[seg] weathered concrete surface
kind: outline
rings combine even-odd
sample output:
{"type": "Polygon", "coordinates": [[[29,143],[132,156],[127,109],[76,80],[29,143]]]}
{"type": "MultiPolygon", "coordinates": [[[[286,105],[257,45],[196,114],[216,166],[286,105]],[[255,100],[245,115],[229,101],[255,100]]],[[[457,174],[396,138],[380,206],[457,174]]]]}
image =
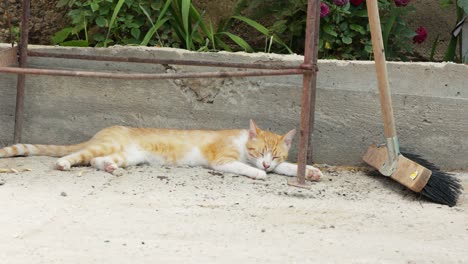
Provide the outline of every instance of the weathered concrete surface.
{"type": "MultiPolygon", "coordinates": [[[[431,203],[392,180],[382,176],[368,176],[361,172],[352,172],[331,167],[324,170],[324,176],[320,182],[313,182],[310,190],[291,187],[286,184],[286,177],[270,174],[265,181],[257,181],[227,173],[221,174],[199,168],[132,167],[125,170],[121,177],[87,168],[77,168],[64,172],[51,169],[55,159],[48,157],[0,159],[0,168],[32,169],[28,172],[0,173],[0,206],[2,214],[0,221],[0,258],[2,264],[27,264],[178,263],[261,263],[273,264],[296,263],[358,263],[363,264],[444,263],[455,264],[466,263],[468,258],[468,192],[461,195],[457,206],[451,207],[431,203]]],[[[468,189],[468,173],[458,173],[463,185],[468,189]]]]}
{"type": "MultiPolygon", "coordinates": [[[[27,82],[25,121],[23,138],[25,142],[62,144],[79,142],[88,138],[101,128],[117,124],[135,126],[188,128],[233,128],[246,127],[250,118],[255,119],[261,127],[282,133],[299,126],[301,85],[301,76],[290,76],[226,79],[139,81],[130,81],[84,78],[37,76],[29,76],[27,82]]],[[[468,65],[422,63],[389,63],[389,76],[392,89],[397,125],[402,147],[412,150],[444,168],[451,169],[468,169],[468,65]]],[[[383,142],[383,128],[381,122],[373,62],[320,61],[314,141],[315,162],[337,164],[360,164],[363,151],[373,142],[383,142]]],[[[108,49],[78,48],[61,48],[36,46],[32,48],[44,51],[89,54],[249,62],[272,61],[285,64],[297,65],[302,60],[302,56],[234,53],[195,53],[181,50],[133,47],[116,47],[108,49]]],[[[202,67],[190,67],[116,63],[38,58],[30,58],[30,66],[35,67],[74,69],[153,72],[182,71],[203,71],[202,67]]],[[[16,76],[1,74],[0,123],[0,143],[6,145],[12,142],[16,76]]],[[[291,158],[296,159],[297,140],[291,158]]]]}

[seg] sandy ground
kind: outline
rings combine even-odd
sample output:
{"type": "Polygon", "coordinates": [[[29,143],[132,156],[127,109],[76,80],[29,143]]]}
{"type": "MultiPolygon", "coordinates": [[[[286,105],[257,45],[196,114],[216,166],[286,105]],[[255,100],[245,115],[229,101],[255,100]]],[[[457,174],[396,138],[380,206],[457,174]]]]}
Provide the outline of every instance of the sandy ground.
{"type": "MultiPolygon", "coordinates": [[[[285,177],[273,174],[265,181],[256,181],[230,174],[222,174],[199,168],[160,168],[147,166],[130,168],[119,177],[87,168],[77,168],[67,173],[52,170],[53,158],[36,157],[30,158],[0,159],[0,167],[29,168],[33,171],[0,174],[0,263],[263,263],[468,263],[468,195],[464,194],[458,206],[452,208],[430,203],[383,176],[368,176],[360,172],[329,170],[321,182],[313,183],[310,191],[287,186],[285,177]]],[[[458,173],[466,189],[468,189],[468,173],[458,173]]]]}

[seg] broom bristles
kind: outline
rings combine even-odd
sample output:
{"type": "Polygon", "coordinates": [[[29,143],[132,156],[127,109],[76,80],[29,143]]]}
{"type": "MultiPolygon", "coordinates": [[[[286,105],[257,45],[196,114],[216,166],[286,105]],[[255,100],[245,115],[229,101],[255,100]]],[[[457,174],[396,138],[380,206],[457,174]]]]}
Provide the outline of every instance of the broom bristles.
{"type": "Polygon", "coordinates": [[[427,183],[423,189],[420,193],[424,196],[433,201],[440,204],[444,204],[450,206],[450,207],[455,206],[461,193],[462,193],[463,187],[459,178],[457,178],[452,174],[441,171],[439,167],[428,161],[418,155],[404,152],[402,152],[402,155],[410,159],[432,171],[432,174],[427,183]]]}

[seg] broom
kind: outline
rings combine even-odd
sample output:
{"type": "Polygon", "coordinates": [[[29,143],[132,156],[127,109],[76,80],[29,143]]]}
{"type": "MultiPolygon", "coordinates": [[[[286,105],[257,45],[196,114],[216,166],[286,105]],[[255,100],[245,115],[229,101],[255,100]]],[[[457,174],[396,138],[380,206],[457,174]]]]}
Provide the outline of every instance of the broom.
{"type": "Polygon", "coordinates": [[[417,155],[404,153],[404,155],[400,154],[398,139],[396,132],[388,80],[386,64],[379,17],[377,0],[366,0],[367,5],[376,70],[378,83],[380,104],[384,123],[384,133],[386,140],[386,145],[371,145],[363,157],[365,162],[375,168],[382,174],[389,177],[412,190],[423,195],[434,202],[451,206],[456,205],[458,198],[461,193],[463,188],[459,179],[448,173],[440,171],[438,167],[417,155]]]}

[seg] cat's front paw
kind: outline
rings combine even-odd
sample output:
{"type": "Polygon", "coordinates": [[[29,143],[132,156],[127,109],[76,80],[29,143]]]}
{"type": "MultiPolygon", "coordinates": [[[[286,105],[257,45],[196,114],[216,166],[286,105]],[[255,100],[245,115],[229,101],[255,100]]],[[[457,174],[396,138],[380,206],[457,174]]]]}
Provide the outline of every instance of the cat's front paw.
{"type": "Polygon", "coordinates": [[[66,171],[71,169],[71,163],[67,160],[63,159],[59,159],[59,161],[58,159],[55,165],[55,167],[57,170],[66,171]]]}
{"type": "Polygon", "coordinates": [[[321,171],[317,168],[308,165],[306,168],[306,173],[305,177],[307,180],[314,181],[319,181],[322,176],[323,178],[323,175],[321,171]]]}
{"type": "Polygon", "coordinates": [[[258,171],[252,178],[254,179],[261,180],[265,180],[267,176],[267,173],[265,171],[259,170],[258,171]]]}

